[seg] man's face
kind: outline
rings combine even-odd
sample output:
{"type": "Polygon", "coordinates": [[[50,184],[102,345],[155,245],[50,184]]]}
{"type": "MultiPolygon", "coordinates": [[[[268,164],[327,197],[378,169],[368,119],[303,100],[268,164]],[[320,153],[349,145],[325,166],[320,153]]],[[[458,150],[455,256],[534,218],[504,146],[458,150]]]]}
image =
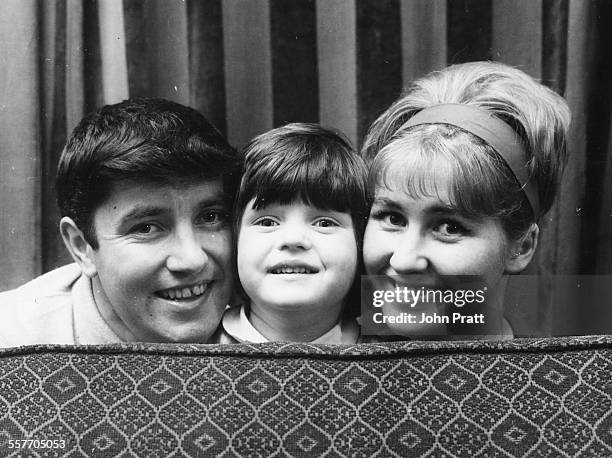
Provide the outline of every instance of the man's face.
{"type": "Polygon", "coordinates": [[[100,246],[95,250],[89,248],[97,273],[93,278],[94,296],[100,312],[117,334],[127,340],[158,342],[206,342],[218,326],[224,309],[232,294],[234,274],[230,217],[224,197],[221,179],[174,186],[149,183],[123,182],[112,185],[108,199],[95,211],[93,223],[100,246]]]}

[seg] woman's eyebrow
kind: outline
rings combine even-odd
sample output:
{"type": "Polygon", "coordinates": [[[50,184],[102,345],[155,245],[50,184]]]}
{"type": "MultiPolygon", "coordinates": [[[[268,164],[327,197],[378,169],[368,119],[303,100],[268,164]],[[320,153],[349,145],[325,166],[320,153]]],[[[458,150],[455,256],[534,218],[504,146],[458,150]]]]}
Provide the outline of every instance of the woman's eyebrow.
{"type": "Polygon", "coordinates": [[[402,206],[395,201],[391,199],[384,197],[376,197],[373,201],[373,205],[378,205],[392,208],[396,209],[400,209],[401,207],[402,206]]]}
{"type": "Polygon", "coordinates": [[[459,214],[463,213],[457,207],[450,204],[436,204],[428,208],[428,212],[439,214],[459,214]]]}
{"type": "Polygon", "coordinates": [[[433,214],[441,216],[452,216],[465,218],[476,219],[480,219],[474,215],[469,213],[463,209],[455,205],[449,204],[437,204],[429,208],[428,211],[433,214]]]}

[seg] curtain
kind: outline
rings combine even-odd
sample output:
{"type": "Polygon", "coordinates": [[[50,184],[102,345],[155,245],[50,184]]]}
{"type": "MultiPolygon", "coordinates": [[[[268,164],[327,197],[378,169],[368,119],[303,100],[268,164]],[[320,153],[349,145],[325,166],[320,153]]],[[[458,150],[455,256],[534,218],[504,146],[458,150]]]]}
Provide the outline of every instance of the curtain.
{"type": "Polygon", "coordinates": [[[543,223],[539,254],[527,273],[538,274],[539,307],[510,307],[516,330],[539,328],[555,334],[603,333],[612,329],[612,310],[604,297],[589,304],[561,301],[549,275],[608,275],[612,273],[612,168],[610,139],[612,76],[612,36],[607,29],[612,19],[612,3],[605,0],[107,0],[3,0],[0,4],[0,152],[0,189],[2,200],[0,207],[0,290],[12,288],[69,260],[57,231],[59,215],[55,205],[53,185],[56,163],[67,135],[83,115],[101,105],[136,96],[165,97],[201,110],[237,147],[270,128],[292,121],[312,121],[342,129],[358,147],[370,123],[398,96],[410,80],[451,63],[490,59],[520,67],[566,97],[574,114],[569,146],[570,158],[557,203],[543,223]]]}

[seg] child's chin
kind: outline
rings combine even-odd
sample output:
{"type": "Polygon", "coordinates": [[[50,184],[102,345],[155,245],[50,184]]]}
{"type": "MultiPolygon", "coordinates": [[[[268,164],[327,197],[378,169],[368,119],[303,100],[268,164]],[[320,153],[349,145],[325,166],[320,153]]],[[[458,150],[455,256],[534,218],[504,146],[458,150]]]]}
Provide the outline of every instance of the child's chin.
{"type": "Polygon", "coordinates": [[[268,300],[266,298],[262,298],[262,304],[267,304],[269,307],[279,309],[303,309],[313,307],[322,302],[320,298],[305,296],[298,297],[294,294],[292,295],[276,295],[268,300]]]}
{"type": "Polygon", "coordinates": [[[303,309],[313,307],[317,302],[313,300],[304,300],[296,301],[294,297],[294,299],[285,301],[276,300],[268,304],[275,308],[298,309],[303,309]]]}

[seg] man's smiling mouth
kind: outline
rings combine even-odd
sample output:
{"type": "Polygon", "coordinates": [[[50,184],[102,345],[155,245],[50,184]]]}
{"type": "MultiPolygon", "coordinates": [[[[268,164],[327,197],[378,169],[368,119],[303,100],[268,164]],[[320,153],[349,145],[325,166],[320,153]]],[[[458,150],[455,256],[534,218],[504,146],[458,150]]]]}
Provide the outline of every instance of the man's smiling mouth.
{"type": "Polygon", "coordinates": [[[177,288],[173,288],[157,291],[155,294],[164,299],[171,300],[179,300],[192,299],[200,296],[204,294],[208,287],[208,283],[201,283],[196,285],[187,287],[177,288]]]}

